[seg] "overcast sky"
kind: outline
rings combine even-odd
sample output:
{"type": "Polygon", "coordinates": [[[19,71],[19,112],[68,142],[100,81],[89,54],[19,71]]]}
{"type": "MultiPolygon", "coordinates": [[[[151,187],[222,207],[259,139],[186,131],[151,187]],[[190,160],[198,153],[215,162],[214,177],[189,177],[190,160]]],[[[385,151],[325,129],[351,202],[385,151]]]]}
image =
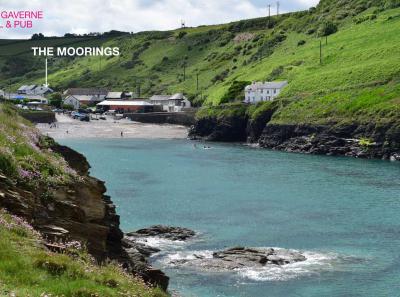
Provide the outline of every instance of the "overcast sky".
{"type": "MultiPolygon", "coordinates": [[[[224,23],[237,20],[257,17],[266,15],[266,5],[270,2],[274,15],[276,11],[276,0],[260,0],[50,0],[0,0],[0,11],[40,10],[44,11],[44,19],[34,22],[34,29],[5,29],[5,20],[1,19],[0,38],[4,39],[29,37],[34,33],[42,32],[47,36],[61,36],[68,32],[75,33],[101,32],[115,30],[134,32],[146,30],[165,30],[179,27],[181,19],[185,20],[187,26],[193,26],[224,23]]],[[[285,12],[306,9],[317,4],[319,0],[280,0],[280,11],[285,12]]]]}

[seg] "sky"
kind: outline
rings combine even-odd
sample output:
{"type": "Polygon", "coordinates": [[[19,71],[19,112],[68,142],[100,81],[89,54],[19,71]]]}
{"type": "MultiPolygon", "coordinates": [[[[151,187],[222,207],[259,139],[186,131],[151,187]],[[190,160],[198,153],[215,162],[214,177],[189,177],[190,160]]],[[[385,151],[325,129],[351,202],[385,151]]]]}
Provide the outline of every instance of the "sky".
{"type": "MultiPolygon", "coordinates": [[[[0,13],[4,11],[43,11],[43,20],[33,20],[33,28],[6,28],[6,23],[8,19],[0,18],[0,39],[28,38],[34,33],[42,33],[48,36],[61,36],[67,33],[75,33],[80,34],[92,32],[103,32],[113,30],[118,30],[130,32],[136,32],[150,30],[168,30],[180,27],[181,20],[185,20],[186,26],[210,25],[263,16],[267,14],[267,4],[271,4],[271,13],[276,14],[276,0],[11,0],[0,0],[0,13]]],[[[280,0],[280,13],[307,9],[317,4],[319,0],[280,0]]]]}

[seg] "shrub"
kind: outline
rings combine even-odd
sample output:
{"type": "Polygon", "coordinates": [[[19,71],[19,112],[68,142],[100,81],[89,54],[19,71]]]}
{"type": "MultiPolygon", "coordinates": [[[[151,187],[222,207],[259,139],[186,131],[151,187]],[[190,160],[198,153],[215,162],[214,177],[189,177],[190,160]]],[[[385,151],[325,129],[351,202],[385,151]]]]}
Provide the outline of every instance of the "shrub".
{"type": "Polygon", "coordinates": [[[284,71],[284,67],[283,66],[279,66],[275,68],[271,71],[271,72],[269,76],[268,75],[267,80],[272,81],[278,78],[284,71]]]}
{"type": "Polygon", "coordinates": [[[297,46],[301,46],[305,44],[307,42],[304,40],[300,40],[299,42],[298,40],[297,46]]]}
{"type": "Polygon", "coordinates": [[[60,93],[55,93],[51,94],[49,102],[51,106],[53,106],[57,108],[60,108],[62,104],[62,97],[60,93]]]}
{"type": "Polygon", "coordinates": [[[377,15],[375,14],[371,14],[362,16],[359,17],[354,19],[354,22],[357,24],[359,24],[369,20],[373,20],[377,18],[377,15]]]}
{"type": "Polygon", "coordinates": [[[395,8],[400,7],[400,0],[386,0],[385,5],[384,4],[385,9],[391,9],[395,8]]]}
{"type": "Polygon", "coordinates": [[[182,39],[186,34],[187,36],[187,32],[183,31],[179,32],[179,33],[177,37],[178,39],[182,39]]]}
{"type": "Polygon", "coordinates": [[[243,101],[244,99],[244,88],[251,83],[248,81],[235,81],[237,80],[233,81],[231,85],[224,95],[222,97],[220,101],[222,103],[226,103],[236,101],[243,101]]]}
{"type": "Polygon", "coordinates": [[[316,30],[312,28],[310,29],[308,29],[306,33],[306,34],[310,35],[314,34],[316,30]]]}
{"type": "Polygon", "coordinates": [[[339,30],[338,29],[337,25],[330,21],[327,21],[320,26],[318,30],[318,34],[320,37],[325,36],[327,36],[335,33],[339,30]]]}
{"type": "Polygon", "coordinates": [[[12,155],[11,157],[8,153],[2,152],[0,150],[0,171],[7,176],[11,177],[16,175],[16,169],[15,165],[12,161],[12,155]]]}

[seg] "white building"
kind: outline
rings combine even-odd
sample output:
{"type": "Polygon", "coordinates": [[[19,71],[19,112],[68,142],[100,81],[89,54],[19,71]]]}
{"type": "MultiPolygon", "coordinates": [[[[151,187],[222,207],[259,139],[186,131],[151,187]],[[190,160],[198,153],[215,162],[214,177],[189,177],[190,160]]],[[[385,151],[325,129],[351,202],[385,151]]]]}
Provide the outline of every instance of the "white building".
{"type": "Polygon", "coordinates": [[[281,91],[288,83],[287,81],[283,81],[279,82],[253,82],[252,84],[245,87],[245,103],[255,103],[263,101],[272,101],[279,95],[281,91]]]}
{"type": "Polygon", "coordinates": [[[62,102],[66,105],[74,106],[72,107],[76,110],[82,107],[83,105],[88,106],[93,106],[98,103],[103,101],[104,100],[100,97],[96,95],[68,95],[62,102]]]}
{"type": "Polygon", "coordinates": [[[191,104],[189,100],[181,93],[177,93],[171,96],[169,95],[154,95],[149,99],[152,104],[157,105],[161,105],[163,110],[163,111],[172,112],[179,112],[183,111],[184,108],[190,108],[191,104]]]}
{"type": "Polygon", "coordinates": [[[44,85],[22,85],[17,91],[18,94],[29,95],[44,95],[55,92],[52,89],[44,85]]]}

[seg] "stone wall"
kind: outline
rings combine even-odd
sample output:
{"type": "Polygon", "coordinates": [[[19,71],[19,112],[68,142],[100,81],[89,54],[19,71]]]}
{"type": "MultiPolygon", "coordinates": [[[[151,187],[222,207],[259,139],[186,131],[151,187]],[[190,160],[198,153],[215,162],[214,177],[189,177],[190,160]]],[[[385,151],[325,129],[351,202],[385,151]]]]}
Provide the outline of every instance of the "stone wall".
{"type": "Polygon", "coordinates": [[[51,111],[34,111],[26,110],[28,111],[23,110],[19,110],[19,114],[24,118],[36,124],[39,123],[52,123],[56,121],[55,113],[51,111]]]}
{"type": "Polygon", "coordinates": [[[128,113],[124,115],[134,121],[145,123],[166,124],[173,124],[187,126],[192,126],[195,122],[195,111],[190,111],[186,112],[166,112],[144,113],[128,113]]]}

